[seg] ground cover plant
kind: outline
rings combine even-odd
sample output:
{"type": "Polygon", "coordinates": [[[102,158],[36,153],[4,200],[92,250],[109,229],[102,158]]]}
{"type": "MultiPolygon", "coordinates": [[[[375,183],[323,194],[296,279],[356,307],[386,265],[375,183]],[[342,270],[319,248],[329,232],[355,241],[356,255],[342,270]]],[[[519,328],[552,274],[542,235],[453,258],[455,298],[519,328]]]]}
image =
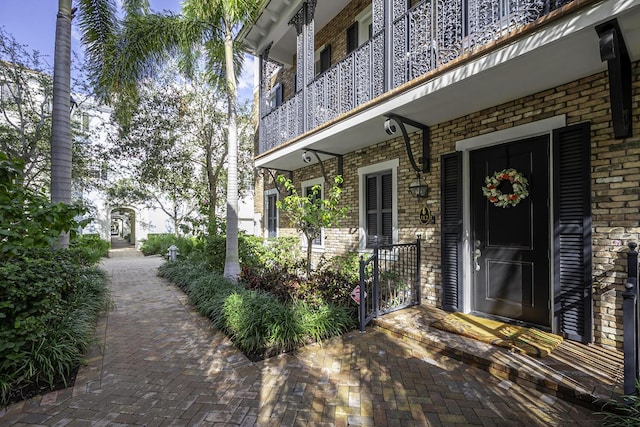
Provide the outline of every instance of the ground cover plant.
{"type": "Polygon", "coordinates": [[[70,245],[70,249],[77,249],[77,253],[85,257],[85,263],[93,265],[99,262],[101,258],[108,256],[108,253],[111,246],[109,241],[103,240],[98,234],[89,234],[76,236],[71,240],[70,245]]]}
{"type": "Polygon", "coordinates": [[[635,394],[622,396],[617,398],[612,398],[604,402],[601,411],[595,414],[602,416],[601,422],[601,426],[612,427],[637,426],[640,425],[640,382],[636,382],[635,394]]]}
{"type": "Polygon", "coordinates": [[[96,267],[80,263],[76,250],[27,249],[21,255],[0,266],[0,347],[0,400],[2,404],[27,398],[44,390],[66,385],[71,381],[76,369],[82,362],[83,355],[94,339],[95,320],[99,312],[106,307],[109,299],[104,272],[96,267]]]}
{"type": "MultiPolygon", "coordinates": [[[[160,269],[160,275],[172,281],[188,295],[189,302],[202,314],[211,319],[212,325],[226,333],[237,348],[254,360],[293,350],[305,344],[340,335],[356,327],[357,323],[357,306],[349,299],[349,293],[358,281],[351,268],[338,269],[338,265],[345,266],[354,264],[355,255],[334,259],[324,263],[309,276],[305,275],[306,265],[298,251],[297,258],[295,247],[299,245],[299,239],[286,239],[270,242],[258,249],[257,240],[247,239],[245,248],[240,238],[242,277],[237,283],[223,278],[219,260],[224,260],[224,254],[214,252],[208,245],[175,262],[167,262],[160,269]],[[247,264],[243,262],[242,253],[247,254],[247,264]]],[[[212,248],[218,247],[216,238],[210,239],[212,248]]]]}
{"type": "Polygon", "coordinates": [[[82,355],[93,340],[97,313],[105,307],[109,298],[104,273],[94,266],[109,243],[97,241],[92,237],[78,239],[72,233],[80,224],[73,219],[83,212],[79,207],[50,202],[45,195],[26,188],[23,184],[22,163],[0,153],[0,405],[38,394],[42,390],[68,384],[82,360],[82,355]],[[73,243],[69,249],[51,250],[61,232],[70,232],[73,243]]]}

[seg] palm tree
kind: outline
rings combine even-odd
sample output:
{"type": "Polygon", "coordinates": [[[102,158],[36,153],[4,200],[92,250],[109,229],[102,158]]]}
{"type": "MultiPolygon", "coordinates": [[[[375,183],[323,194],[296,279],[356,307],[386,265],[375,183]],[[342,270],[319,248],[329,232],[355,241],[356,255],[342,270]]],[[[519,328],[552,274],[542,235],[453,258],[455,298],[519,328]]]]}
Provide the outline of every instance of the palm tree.
{"type": "MultiPolygon", "coordinates": [[[[51,201],[71,204],[71,177],[72,147],[70,121],[70,106],[71,30],[71,22],[73,15],[71,0],[59,0],[56,28],[54,63],[53,94],[51,138],[51,201]]],[[[69,237],[68,233],[63,233],[58,242],[61,249],[69,246],[69,237]]]]}
{"type": "Polygon", "coordinates": [[[238,250],[238,177],[237,162],[238,158],[236,73],[241,60],[236,40],[237,33],[242,25],[253,18],[261,0],[185,0],[182,6],[183,14],[179,16],[168,14],[149,14],[147,0],[124,0],[125,18],[119,26],[114,13],[113,0],[80,0],[88,6],[82,16],[81,26],[94,82],[106,99],[115,94],[119,103],[119,109],[126,111],[127,102],[135,98],[135,83],[153,74],[154,70],[163,65],[168,55],[180,54],[182,68],[187,74],[199,59],[197,52],[204,50],[206,66],[210,73],[212,87],[221,87],[226,94],[228,111],[227,142],[228,147],[227,192],[227,222],[226,255],[224,276],[236,280],[240,272],[238,250]],[[97,3],[105,4],[96,8],[97,3]]]}

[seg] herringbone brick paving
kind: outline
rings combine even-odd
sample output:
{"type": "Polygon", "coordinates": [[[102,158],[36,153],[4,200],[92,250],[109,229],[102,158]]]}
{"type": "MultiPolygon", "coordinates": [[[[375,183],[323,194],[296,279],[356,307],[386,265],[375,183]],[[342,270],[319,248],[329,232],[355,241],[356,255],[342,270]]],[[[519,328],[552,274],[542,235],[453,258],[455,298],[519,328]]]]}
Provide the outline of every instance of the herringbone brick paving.
{"type": "Polygon", "coordinates": [[[88,365],[81,369],[74,387],[16,404],[0,412],[0,425],[23,426],[117,426],[134,425],[157,426],[344,426],[348,425],[415,426],[479,425],[484,426],[543,425],[598,425],[589,410],[496,377],[435,352],[428,351],[416,341],[407,340],[376,327],[363,334],[355,331],[318,345],[311,345],[297,352],[254,363],[238,352],[224,335],[210,328],[207,320],[190,310],[181,291],[155,275],[162,260],[158,257],[120,257],[107,259],[103,265],[110,275],[114,307],[101,321],[97,331],[103,347],[89,355],[88,365]]]}

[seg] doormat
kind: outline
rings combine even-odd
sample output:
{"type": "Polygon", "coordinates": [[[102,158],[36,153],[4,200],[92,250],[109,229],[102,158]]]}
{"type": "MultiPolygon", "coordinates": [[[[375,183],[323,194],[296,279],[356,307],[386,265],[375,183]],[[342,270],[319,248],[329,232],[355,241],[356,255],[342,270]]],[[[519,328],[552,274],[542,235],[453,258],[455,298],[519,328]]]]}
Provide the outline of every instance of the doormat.
{"type": "Polygon", "coordinates": [[[431,324],[433,327],[495,345],[505,347],[537,357],[545,357],[563,341],[563,337],[533,328],[523,327],[462,313],[456,312],[447,315],[446,317],[431,324]]]}

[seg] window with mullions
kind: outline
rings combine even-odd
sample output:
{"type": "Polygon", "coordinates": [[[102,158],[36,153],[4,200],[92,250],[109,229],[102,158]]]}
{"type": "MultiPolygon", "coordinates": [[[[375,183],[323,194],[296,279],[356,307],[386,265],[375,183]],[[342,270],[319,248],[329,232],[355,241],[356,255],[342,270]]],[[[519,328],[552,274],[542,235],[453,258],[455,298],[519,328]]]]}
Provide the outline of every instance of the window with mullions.
{"type": "Polygon", "coordinates": [[[381,172],[367,175],[365,179],[366,185],[366,247],[372,247],[378,244],[389,244],[393,243],[393,190],[392,175],[391,171],[381,172]]]}
{"type": "Polygon", "coordinates": [[[398,158],[358,168],[359,196],[359,250],[364,251],[371,248],[377,244],[394,244],[398,242],[398,207],[397,194],[399,161],[398,158]]]}
{"type": "Polygon", "coordinates": [[[17,86],[13,82],[7,81],[0,81],[0,101],[8,103],[15,103],[17,96],[17,86]]]}
{"type": "Polygon", "coordinates": [[[275,189],[265,191],[265,234],[267,238],[272,238],[277,237],[278,216],[276,203],[277,201],[277,190],[275,189]]]}

